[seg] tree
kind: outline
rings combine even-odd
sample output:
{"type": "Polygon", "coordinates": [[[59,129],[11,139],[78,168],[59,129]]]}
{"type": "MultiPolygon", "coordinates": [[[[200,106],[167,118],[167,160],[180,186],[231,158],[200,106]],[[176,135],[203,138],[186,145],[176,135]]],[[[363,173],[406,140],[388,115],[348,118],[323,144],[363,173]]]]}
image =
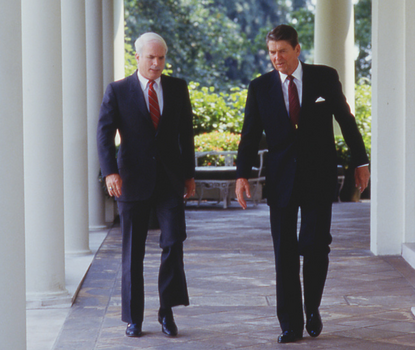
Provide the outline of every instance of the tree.
{"type": "Polygon", "coordinates": [[[300,60],[307,62],[312,63],[313,59],[312,53],[314,46],[314,32],[315,10],[315,6],[308,0],[298,0],[293,2],[293,11],[289,15],[289,22],[288,24],[292,26],[297,30],[301,47],[301,51],[300,60]]]}
{"type": "Polygon", "coordinates": [[[359,51],[359,54],[356,60],[356,81],[359,81],[359,79],[365,77],[370,79],[371,75],[371,67],[372,57],[371,52],[372,48],[371,41],[371,0],[360,0],[355,6],[355,41],[359,51]]]}
{"type": "MultiPolygon", "coordinates": [[[[141,34],[148,31],[158,32],[166,39],[169,49],[167,60],[173,75],[192,81],[197,81],[202,86],[213,86],[220,90],[228,90],[229,86],[245,86],[256,76],[272,69],[265,42],[266,33],[275,26],[283,23],[292,25],[298,32],[302,50],[300,59],[311,63],[314,44],[314,18],[315,8],[311,0],[292,0],[290,4],[285,0],[125,0],[127,37],[132,39],[126,45],[128,66],[135,70],[135,61],[133,55],[132,41],[141,34]]],[[[371,57],[371,0],[360,0],[355,6],[356,30],[356,43],[359,49],[359,56],[356,62],[356,81],[363,77],[370,77],[371,57]]]]}
{"type": "Polygon", "coordinates": [[[127,37],[134,39],[144,32],[152,31],[162,34],[169,47],[167,61],[170,65],[174,75],[190,81],[197,81],[206,86],[220,87],[230,81],[226,74],[228,70],[226,62],[230,60],[240,61],[240,55],[243,49],[247,44],[243,34],[239,31],[239,27],[215,6],[213,0],[127,0],[126,8],[127,37]]]}
{"type": "Polygon", "coordinates": [[[233,80],[237,77],[242,83],[247,84],[258,74],[262,74],[272,69],[266,49],[265,39],[268,31],[279,24],[287,23],[287,15],[290,9],[287,5],[285,1],[277,0],[214,0],[216,7],[226,14],[229,19],[238,24],[240,30],[246,38],[247,44],[244,48],[243,54],[238,62],[234,61],[228,66],[233,69],[228,71],[228,77],[233,80]]]}
{"type": "MultiPolygon", "coordinates": [[[[166,40],[169,47],[167,62],[171,64],[174,75],[190,81],[198,81],[204,86],[213,86],[221,88],[229,84],[234,85],[247,84],[255,76],[271,69],[266,50],[265,39],[266,33],[275,26],[282,23],[287,23],[287,15],[290,10],[285,0],[127,0],[125,4],[126,13],[127,37],[134,39],[142,33],[148,31],[154,31],[160,33],[166,40]]],[[[132,46],[127,46],[131,58],[132,46]]]]}

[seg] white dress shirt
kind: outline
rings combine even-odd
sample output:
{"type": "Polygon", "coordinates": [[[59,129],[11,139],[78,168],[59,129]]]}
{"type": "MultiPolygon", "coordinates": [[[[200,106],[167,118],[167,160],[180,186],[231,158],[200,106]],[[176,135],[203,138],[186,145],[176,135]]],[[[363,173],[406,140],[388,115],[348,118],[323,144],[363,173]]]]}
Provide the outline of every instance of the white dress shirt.
{"type": "MultiPolygon", "coordinates": [[[[164,103],[163,96],[163,92],[161,84],[161,79],[160,77],[155,80],[154,86],[153,84],[154,89],[156,92],[159,104],[160,115],[162,115],[164,103]]],[[[148,110],[149,110],[149,100],[148,94],[149,84],[149,80],[144,77],[140,74],[138,70],[137,69],[137,73],[141,88],[144,94],[144,95],[148,110]]]]}

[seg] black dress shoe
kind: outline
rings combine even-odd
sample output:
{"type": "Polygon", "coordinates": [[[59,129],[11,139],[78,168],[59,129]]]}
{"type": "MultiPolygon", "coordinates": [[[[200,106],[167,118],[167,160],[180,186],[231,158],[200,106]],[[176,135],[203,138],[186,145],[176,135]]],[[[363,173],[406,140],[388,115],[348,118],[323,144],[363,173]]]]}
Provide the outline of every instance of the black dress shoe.
{"type": "Polygon", "coordinates": [[[126,335],[130,337],[140,337],[142,334],[141,328],[141,324],[131,323],[133,324],[128,324],[127,327],[126,331],[126,335]]]}
{"type": "Polygon", "coordinates": [[[292,330],[287,330],[289,331],[283,331],[283,332],[278,338],[278,343],[289,343],[297,341],[301,339],[302,339],[302,331],[300,332],[296,332],[292,330]]]}
{"type": "Polygon", "coordinates": [[[158,320],[159,322],[162,326],[162,332],[168,336],[177,336],[178,332],[178,330],[173,317],[173,316],[172,312],[171,314],[161,315],[159,313],[158,320]]]}
{"type": "Polygon", "coordinates": [[[319,336],[322,330],[323,326],[320,315],[319,311],[318,310],[314,312],[307,315],[306,328],[307,331],[311,337],[315,337],[319,336]]]}

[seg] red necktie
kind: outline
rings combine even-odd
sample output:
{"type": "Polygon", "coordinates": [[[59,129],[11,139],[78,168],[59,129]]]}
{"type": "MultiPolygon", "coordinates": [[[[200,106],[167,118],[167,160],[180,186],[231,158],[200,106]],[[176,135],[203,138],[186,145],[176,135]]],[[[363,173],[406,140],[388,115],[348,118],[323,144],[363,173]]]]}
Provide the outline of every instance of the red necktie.
{"type": "Polygon", "coordinates": [[[156,90],[155,92],[153,84],[154,86],[155,81],[150,81],[149,84],[148,96],[149,98],[149,106],[151,118],[155,129],[157,129],[160,117],[160,112],[158,100],[156,90]]]}
{"type": "Polygon", "coordinates": [[[290,119],[294,129],[298,129],[299,116],[300,112],[300,106],[297,88],[295,83],[294,82],[294,78],[291,74],[286,78],[290,80],[289,81],[288,91],[289,97],[289,109],[290,119]]]}

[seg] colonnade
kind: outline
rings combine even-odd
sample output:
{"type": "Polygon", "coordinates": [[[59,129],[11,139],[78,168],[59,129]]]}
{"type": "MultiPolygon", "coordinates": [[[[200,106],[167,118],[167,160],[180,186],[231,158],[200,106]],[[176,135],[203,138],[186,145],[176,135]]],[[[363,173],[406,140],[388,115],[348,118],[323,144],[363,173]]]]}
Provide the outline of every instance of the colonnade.
{"type": "MultiPolygon", "coordinates": [[[[371,251],[377,255],[402,255],[415,269],[415,189],[414,180],[415,174],[415,113],[415,78],[412,67],[415,57],[415,48],[410,43],[415,34],[415,24],[411,19],[415,13],[415,2],[411,0],[372,0],[372,131],[371,164],[371,251]]],[[[353,110],[354,102],[354,37],[352,0],[317,0],[315,26],[315,63],[323,63],[334,67],[338,70],[345,94],[353,110]]]]}
{"type": "Polygon", "coordinates": [[[327,65],[335,68],[339,74],[340,80],[342,83],[344,93],[351,108],[354,112],[355,98],[355,60],[354,55],[354,17],[353,0],[317,0],[316,5],[314,43],[314,63],[327,65]]]}
{"type": "MultiPolygon", "coordinates": [[[[0,153],[2,168],[0,175],[1,190],[0,215],[0,312],[0,341],[3,348],[20,350],[26,348],[24,325],[26,300],[40,304],[57,303],[67,300],[68,294],[65,288],[64,254],[85,254],[89,252],[88,234],[90,229],[105,227],[104,196],[97,180],[99,168],[95,143],[96,124],[104,87],[109,81],[123,77],[123,0],[0,0],[0,41],[2,45],[0,52],[0,153]]],[[[415,169],[415,98],[415,79],[410,68],[415,56],[415,50],[408,43],[415,33],[415,25],[411,19],[415,13],[415,3],[411,0],[373,0],[373,79],[371,249],[376,254],[398,254],[415,244],[415,200],[413,180],[415,169]]],[[[315,48],[316,63],[328,64],[338,69],[348,100],[352,105],[354,80],[351,67],[352,0],[317,0],[315,48]]]]}
{"type": "Polygon", "coordinates": [[[118,63],[117,77],[122,78],[123,64],[123,0],[28,0],[14,1],[0,0],[0,38],[2,45],[0,56],[0,113],[2,124],[0,131],[0,155],[3,166],[0,177],[3,187],[0,208],[0,262],[2,269],[0,276],[0,341],[3,348],[20,350],[26,348],[25,326],[26,322],[25,305],[39,306],[70,302],[70,297],[65,287],[65,254],[89,254],[89,229],[106,228],[103,191],[98,181],[99,166],[96,148],[96,127],[104,86],[115,78],[114,63],[118,63]],[[122,51],[114,55],[114,44],[122,51]]]}
{"type": "Polygon", "coordinates": [[[415,25],[412,19],[415,13],[415,2],[411,0],[390,1],[386,0],[374,0],[372,6],[372,40],[373,44],[372,79],[372,148],[371,231],[371,250],[377,255],[401,255],[415,268],[415,160],[415,77],[413,67],[413,63],[415,59],[415,49],[412,43],[415,32],[415,25]]]}
{"type": "Polygon", "coordinates": [[[31,300],[54,298],[65,295],[64,237],[63,162],[62,74],[61,15],[60,3],[52,0],[22,0],[23,98],[24,142],[24,180],[26,251],[26,269],[27,297],[31,300]]]}
{"type": "Polygon", "coordinates": [[[25,312],[25,236],[24,191],[23,128],[22,56],[21,15],[21,5],[19,1],[0,0],[0,40],[2,47],[0,51],[0,117],[2,122],[0,129],[0,152],[2,168],[0,172],[0,182],[2,186],[0,205],[0,263],[1,267],[0,278],[0,308],[2,317],[0,317],[0,342],[5,349],[26,349],[25,312]]]}

